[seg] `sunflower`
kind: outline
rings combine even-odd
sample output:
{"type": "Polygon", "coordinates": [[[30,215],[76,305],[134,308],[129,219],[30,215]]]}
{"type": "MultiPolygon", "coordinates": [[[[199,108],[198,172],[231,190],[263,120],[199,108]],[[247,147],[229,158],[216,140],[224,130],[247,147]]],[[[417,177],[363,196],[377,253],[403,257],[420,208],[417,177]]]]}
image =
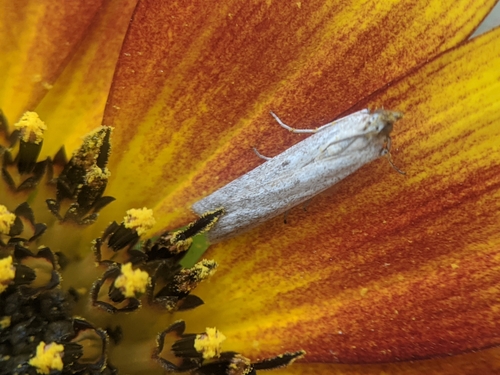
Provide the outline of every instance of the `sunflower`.
{"type": "Polygon", "coordinates": [[[200,374],[247,374],[297,363],[274,372],[292,374],[469,374],[497,372],[500,362],[499,337],[500,110],[500,29],[466,40],[496,2],[415,1],[287,2],[258,1],[192,2],[77,0],[64,2],[28,1],[0,2],[0,87],[2,171],[0,218],[0,374],[147,373],[184,370],[200,374]],[[392,132],[392,158],[407,175],[396,174],[383,159],[369,164],[311,201],[306,210],[296,208],[262,226],[211,246],[201,259],[196,235],[210,231],[224,212],[223,208],[195,217],[191,205],[260,164],[251,147],[272,157],[304,138],[282,131],[268,112],[273,111],[293,127],[316,127],[363,108],[385,108],[405,113],[392,132]]]}

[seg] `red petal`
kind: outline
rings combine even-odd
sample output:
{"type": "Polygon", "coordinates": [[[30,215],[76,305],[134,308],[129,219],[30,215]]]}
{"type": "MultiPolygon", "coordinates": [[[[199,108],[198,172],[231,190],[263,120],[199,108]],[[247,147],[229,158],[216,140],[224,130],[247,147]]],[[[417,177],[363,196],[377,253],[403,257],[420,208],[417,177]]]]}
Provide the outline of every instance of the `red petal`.
{"type": "Polygon", "coordinates": [[[205,301],[207,306],[188,314],[190,323],[216,326],[234,342],[229,349],[248,353],[251,345],[255,356],[262,357],[279,352],[303,349],[307,351],[306,361],[358,363],[385,362],[446,356],[500,344],[500,231],[500,102],[497,97],[500,90],[500,28],[435,60],[371,99],[369,103],[402,110],[406,116],[395,129],[393,157],[408,174],[404,177],[392,171],[385,159],[372,163],[313,201],[306,212],[299,209],[292,210],[285,225],[280,217],[250,233],[215,247],[206,255],[220,262],[221,268],[199,294],[205,301]]]}
{"type": "Polygon", "coordinates": [[[112,157],[111,168],[113,172],[110,194],[119,198],[114,207],[119,211],[163,201],[157,206],[158,230],[187,217],[189,203],[259,164],[250,146],[258,146],[264,153],[273,154],[291,144],[293,140],[277,134],[276,127],[268,113],[270,108],[291,119],[318,124],[330,120],[365,96],[409,69],[466,38],[495,2],[480,3],[448,1],[418,2],[340,1],[329,4],[316,0],[296,3],[234,1],[217,3],[200,1],[174,2],[141,1],[137,9],[126,40],[105,116],[105,123],[116,127],[115,144],[123,152],[112,157]],[[136,179],[139,173],[147,178],[136,179]]]}

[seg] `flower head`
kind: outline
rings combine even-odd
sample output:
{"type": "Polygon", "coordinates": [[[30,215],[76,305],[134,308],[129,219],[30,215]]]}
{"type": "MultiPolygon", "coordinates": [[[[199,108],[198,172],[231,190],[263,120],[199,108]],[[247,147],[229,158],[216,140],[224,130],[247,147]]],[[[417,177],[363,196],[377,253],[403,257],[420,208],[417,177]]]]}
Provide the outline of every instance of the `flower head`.
{"type": "Polygon", "coordinates": [[[4,373],[94,373],[184,371],[200,374],[248,374],[286,366],[299,359],[290,371],[322,373],[402,373],[463,370],[466,362],[479,372],[497,365],[497,349],[481,350],[500,343],[497,331],[498,211],[498,99],[498,29],[468,43],[464,42],[495,1],[367,2],[279,2],[183,3],[134,0],[101,2],[92,0],[63,3],[27,2],[20,12],[15,3],[1,4],[4,21],[0,29],[0,105],[1,197],[6,208],[0,219],[0,358],[4,373]],[[279,216],[248,232],[211,247],[200,262],[197,235],[216,229],[220,218],[233,213],[223,200],[197,218],[189,207],[262,162],[251,152],[254,146],[265,155],[276,155],[301,139],[299,135],[282,133],[268,113],[272,110],[293,127],[316,127],[363,108],[401,110],[406,116],[380,134],[386,137],[392,129],[392,154],[406,176],[395,174],[385,163],[373,162],[315,199],[305,212],[292,208],[285,221],[279,216]],[[354,364],[395,362],[432,358],[428,361],[338,368],[333,362],[354,364]],[[228,338],[221,349],[222,334],[206,327],[219,327],[228,338]],[[152,207],[154,222],[148,209],[129,210],[134,207],[152,207]]]}

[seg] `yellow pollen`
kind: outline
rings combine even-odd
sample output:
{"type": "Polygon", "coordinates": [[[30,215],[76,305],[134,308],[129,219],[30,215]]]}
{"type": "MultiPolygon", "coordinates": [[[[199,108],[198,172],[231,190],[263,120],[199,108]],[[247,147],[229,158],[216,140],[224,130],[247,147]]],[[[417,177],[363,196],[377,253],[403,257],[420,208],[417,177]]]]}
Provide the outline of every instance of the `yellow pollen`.
{"type": "Polygon", "coordinates": [[[0,234],[8,234],[10,231],[11,226],[14,224],[16,216],[12,213],[8,211],[6,207],[2,205],[0,205],[0,234]]]}
{"type": "Polygon", "coordinates": [[[101,151],[101,148],[103,145],[107,136],[111,130],[109,127],[101,126],[86,135],[84,139],[81,147],[73,153],[73,157],[74,163],[82,167],[83,169],[88,170],[93,167],[96,163],[101,151]]]}
{"type": "Polygon", "coordinates": [[[121,290],[123,295],[127,298],[135,297],[139,293],[144,293],[148,284],[150,283],[150,278],[148,273],[139,269],[135,270],[132,269],[132,263],[127,263],[121,266],[121,275],[117,277],[114,283],[115,287],[121,290]]]}
{"type": "Polygon", "coordinates": [[[7,289],[8,284],[14,279],[15,275],[15,268],[13,265],[12,256],[8,256],[8,257],[1,259],[0,260],[0,293],[7,289]]]}
{"type": "Polygon", "coordinates": [[[217,263],[213,260],[205,260],[205,259],[200,262],[196,263],[191,269],[197,271],[198,277],[201,281],[213,275],[216,271],[217,263]]]}
{"type": "MultiPolygon", "coordinates": [[[[212,218],[212,219],[210,222],[201,233],[205,233],[210,231],[215,225],[218,221],[220,217],[220,214],[216,216],[212,218]]],[[[201,217],[204,218],[208,216],[213,215],[221,211],[222,211],[222,214],[225,214],[225,211],[223,207],[218,208],[218,209],[204,213],[201,217]]]]}
{"type": "Polygon", "coordinates": [[[206,333],[201,334],[197,335],[194,343],[194,347],[196,351],[203,354],[203,358],[208,359],[220,356],[221,346],[222,341],[223,341],[227,338],[222,334],[215,328],[206,328],[206,333]]]}
{"type": "Polygon", "coordinates": [[[92,150],[97,149],[101,147],[103,143],[105,131],[105,127],[101,126],[93,130],[86,135],[84,141],[84,147],[88,149],[88,150],[92,150]]]}
{"type": "Polygon", "coordinates": [[[174,244],[176,249],[172,249],[175,253],[179,253],[188,250],[190,246],[191,246],[193,241],[192,238],[188,238],[183,240],[177,239],[177,237],[181,236],[179,235],[184,233],[184,230],[180,230],[173,233],[172,234],[171,238],[172,244],[174,244]]]}
{"type": "Polygon", "coordinates": [[[10,326],[11,322],[11,317],[9,316],[5,316],[0,319],[0,329],[4,329],[10,326]]]}
{"type": "Polygon", "coordinates": [[[64,346],[59,344],[53,343],[47,344],[42,341],[38,346],[36,351],[36,355],[27,362],[32,366],[36,368],[37,373],[44,374],[49,374],[53,370],[62,370],[63,368],[62,355],[64,350],[64,346]]]}
{"type": "Polygon", "coordinates": [[[139,236],[145,233],[154,226],[156,222],[153,216],[153,210],[145,208],[139,209],[131,209],[126,212],[127,216],[125,216],[124,221],[124,225],[126,228],[135,229],[139,236]]]}
{"type": "Polygon", "coordinates": [[[53,87],[53,85],[47,82],[43,82],[42,84],[42,88],[43,87],[47,90],[51,90],[53,87]]]}
{"type": "Polygon", "coordinates": [[[107,180],[110,176],[110,174],[111,174],[107,168],[102,169],[97,166],[98,165],[94,165],[89,169],[91,170],[87,171],[86,178],[88,184],[92,184],[92,182],[97,181],[107,180]]]}
{"type": "Polygon", "coordinates": [[[43,139],[43,134],[47,127],[43,121],[41,120],[36,112],[28,112],[30,111],[24,113],[20,120],[14,125],[16,130],[20,131],[22,141],[26,142],[30,142],[35,144],[39,144],[43,139]]]}

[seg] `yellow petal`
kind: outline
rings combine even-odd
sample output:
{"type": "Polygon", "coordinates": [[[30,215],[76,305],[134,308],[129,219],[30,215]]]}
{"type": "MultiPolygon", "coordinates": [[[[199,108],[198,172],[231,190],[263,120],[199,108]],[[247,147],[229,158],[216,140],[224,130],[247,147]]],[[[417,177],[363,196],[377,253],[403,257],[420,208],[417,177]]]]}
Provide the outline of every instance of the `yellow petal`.
{"type": "Polygon", "coordinates": [[[47,94],[43,98],[35,109],[48,126],[41,157],[52,156],[64,145],[68,156],[81,145],[82,137],[102,124],[102,118],[116,65],[126,31],[137,0],[126,0],[122,1],[108,1],[100,9],[86,32],[85,37],[72,56],[71,60],[47,94]]]}
{"type": "Polygon", "coordinates": [[[5,113],[10,123],[14,123],[27,110],[31,110],[46,93],[66,64],[68,59],[84,36],[103,0],[81,0],[69,2],[39,1],[17,1],[1,0],[0,5],[0,107],[5,113]]]}
{"type": "Polygon", "coordinates": [[[393,171],[384,159],[368,165],[312,202],[306,212],[298,208],[291,211],[286,225],[278,218],[248,234],[213,248],[207,255],[220,263],[218,273],[196,293],[207,303],[204,307],[186,314],[185,319],[195,324],[204,317],[203,325],[215,325],[233,339],[233,346],[226,349],[248,352],[251,344],[254,356],[261,357],[286,350],[306,349],[305,361],[357,363],[384,362],[447,356],[500,344],[500,288],[500,131],[500,28],[489,33],[438,58],[368,100],[368,104],[402,110],[405,116],[393,137],[393,158],[408,175],[402,176],[393,171]]]}
{"type": "Polygon", "coordinates": [[[298,140],[281,134],[267,111],[271,109],[296,121],[326,122],[381,86],[465,38],[488,12],[495,1],[480,2],[433,1],[429,2],[391,1],[316,1],[283,3],[278,1],[253,3],[241,0],[211,3],[188,6],[174,2],[144,2],[139,4],[125,42],[103,123],[116,127],[114,141],[121,153],[112,155],[110,194],[119,198],[114,208],[124,212],[127,206],[148,206],[158,202],[155,213],[160,219],[157,230],[185,220],[191,203],[260,163],[251,150],[251,146],[258,146],[263,153],[274,154],[298,140]]]}

